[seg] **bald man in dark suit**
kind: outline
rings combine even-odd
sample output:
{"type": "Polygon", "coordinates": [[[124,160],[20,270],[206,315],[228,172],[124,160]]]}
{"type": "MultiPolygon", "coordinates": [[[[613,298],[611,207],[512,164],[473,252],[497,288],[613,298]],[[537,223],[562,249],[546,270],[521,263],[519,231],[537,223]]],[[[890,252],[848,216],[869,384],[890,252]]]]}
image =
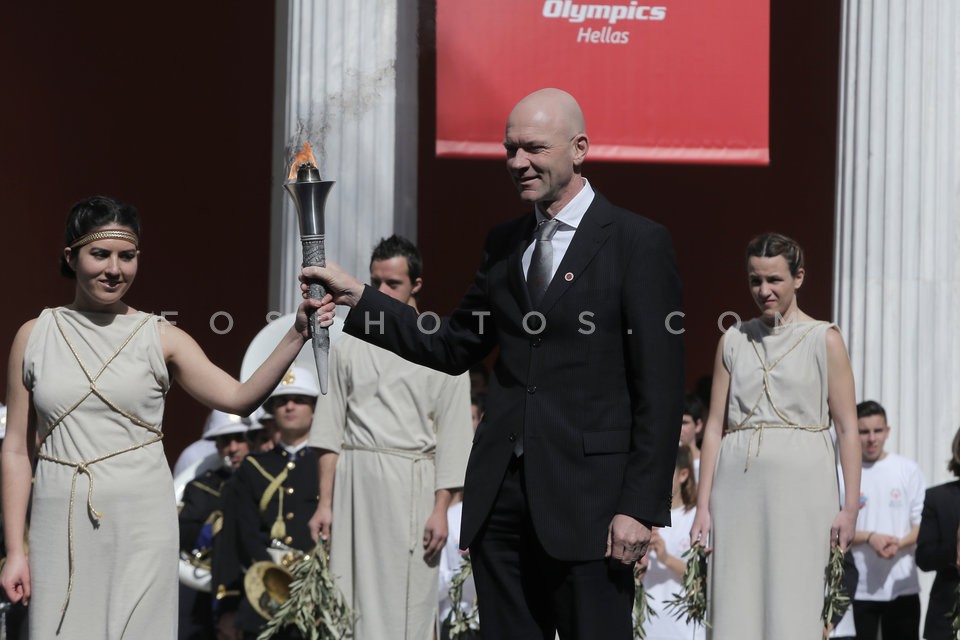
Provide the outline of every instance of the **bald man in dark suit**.
{"type": "MultiPolygon", "coordinates": [[[[504,142],[509,172],[523,200],[535,206],[528,214],[491,230],[475,280],[455,312],[435,329],[427,321],[418,326],[416,313],[334,267],[304,269],[304,279],[324,281],[334,302],[354,307],[345,321],[345,331],[418,363],[456,375],[500,347],[487,397],[486,415],[477,429],[466,475],[461,544],[470,548],[479,599],[482,637],[499,640],[541,638],[625,640],[631,638],[632,566],[646,551],[652,527],[670,525],[671,484],[681,421],[684,383],[680,285],[670,237],[661,225],[609,203],[580,173],[590,144],[577,100],[560,89],[542,89],[520,100],[507,120],[504,142]]],[[[328,319],[332,302],[321,311],[328,319]]]]}

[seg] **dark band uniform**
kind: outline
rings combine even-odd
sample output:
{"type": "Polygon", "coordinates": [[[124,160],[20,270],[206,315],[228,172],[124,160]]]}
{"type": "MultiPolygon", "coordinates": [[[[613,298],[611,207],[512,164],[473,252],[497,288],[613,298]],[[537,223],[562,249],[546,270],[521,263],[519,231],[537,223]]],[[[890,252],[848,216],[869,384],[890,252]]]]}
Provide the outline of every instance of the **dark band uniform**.
{"type": "Polygon", "coordinates": [[[271,561],[267,550],[273,538],[290,547],[306,552],[312,551],[314,544],[309,531],[308,522],[317,509],[319,484],[316,454],[307,446],[292,455],[279,445],[271,451],[249,455],[223,488],[223,526],[214,546],[213,581],[217,612],[236,612],[235,625],[246,634],[256,634],[267,621],[253,609],[243,594],[244,570],[259,560],[271,561]]]}
{"type": "Polygon", "coordinates": [[[198,538],[203,526],[209,522],[213,522],[215,531],[219,529],[219,521],[222,516],[221,509],[221,488],[231,476],[231,470],[225,467],[205,471],[185,487],[179,509],[180,549],[189,552],[196,550],[198,538]]]}
{"type": "MultiPolygon", "coordinates": [[[[216,536],[222,525],[221,488],[232,474],[229,468],[221,467],[208,470],[189,483],[185,488],[179,508],[180,549],[192,555],[200,554],[200,562],[209,563],[211,549],[205,544],[197,544],[201,531],[206,524],[210,524],[212,528],[211,535],[216,536]]],[[[212,597],[210,593],[198,591],[181,583],[180,588],[180,605],[181,611],[180,634],[181,640],[192,640],[196,638],[211,638],[213,631],[212,608],[212,597]]]]}

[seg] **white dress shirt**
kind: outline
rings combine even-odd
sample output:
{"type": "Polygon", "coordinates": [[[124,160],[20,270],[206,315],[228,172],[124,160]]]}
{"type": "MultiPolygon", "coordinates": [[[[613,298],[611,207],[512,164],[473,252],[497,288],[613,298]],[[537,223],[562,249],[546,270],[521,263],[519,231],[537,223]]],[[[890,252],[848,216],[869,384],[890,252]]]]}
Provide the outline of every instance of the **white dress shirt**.
{"type": "MultiPolygon", "coordinates": [[[[574,235],[584,215],[594,199],[595,193],[587,180],[583,178],[583,188],[554,217],[561,222],[551,241],[553,252],[551,270],[550,268],[551,280],[554,275],[572,241],[574,235]]],[[[528,273],[535,244],[535,235],[531,235],[529,247],[528,245],[522,256],[522,266],[525,277],[528,273]]],[[[536,211],[536,217],[538,225],[548,219],[537,206],[536,211]]]]}

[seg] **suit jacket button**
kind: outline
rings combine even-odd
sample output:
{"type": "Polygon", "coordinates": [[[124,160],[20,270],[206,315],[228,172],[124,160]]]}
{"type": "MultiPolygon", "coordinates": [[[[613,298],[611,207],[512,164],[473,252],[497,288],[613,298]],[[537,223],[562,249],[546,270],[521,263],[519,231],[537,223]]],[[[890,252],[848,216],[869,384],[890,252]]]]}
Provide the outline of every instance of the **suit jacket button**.
{"type": "Polygon", "coordinates": [[[511,442],[512,442],[516,441],[518,436],[517,435],[516,433],[511,433],[508,438],[511,442]]]}
{"type": "Polygon", "coordinates": [[[528,385],[527,387],[527,391],[530,395],[535,393],[537,388],[536,385],[528,385]]]}

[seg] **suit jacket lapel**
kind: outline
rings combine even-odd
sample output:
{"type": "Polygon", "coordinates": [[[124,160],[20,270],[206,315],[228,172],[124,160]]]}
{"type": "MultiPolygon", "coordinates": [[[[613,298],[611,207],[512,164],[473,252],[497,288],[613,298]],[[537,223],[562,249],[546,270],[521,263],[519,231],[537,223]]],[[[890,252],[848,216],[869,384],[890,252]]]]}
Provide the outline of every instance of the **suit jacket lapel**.
{"type": "Polygon", "coordinates": [[[532,305],[522,266],[522,256],[531,239],[536,222],[536,215],[532,211],[520,226],[521,233],[515,241],[514,249],[509,258],[508,270],[509,274],[509,284],[511,292],[524,312],[531,310],[532,305]]]}
{"type": "Polygon", "coordinates": [[[576,233],[544,295],[539,311],[546,313],[580,276],[605,242],[609,236],[612,217],[608,209],[609,203],[597,192],[591,205],[586,212],[576,233]]]}

